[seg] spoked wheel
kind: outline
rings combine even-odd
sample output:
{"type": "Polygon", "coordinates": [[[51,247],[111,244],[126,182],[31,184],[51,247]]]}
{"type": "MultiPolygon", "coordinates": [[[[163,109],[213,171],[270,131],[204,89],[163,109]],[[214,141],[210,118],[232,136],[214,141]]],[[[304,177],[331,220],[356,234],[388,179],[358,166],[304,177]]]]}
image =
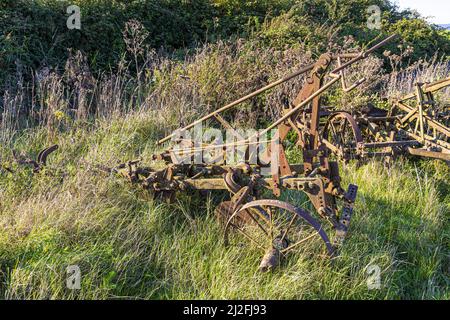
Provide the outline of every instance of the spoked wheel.
{"type": "Polygon", "coordinates": [[[359,146],[362,145],[363,141],[361,132],[354,118],[348,112],[341,112],[334,114],[330,117],[325,126],[323,132],[323,138],[327,142],[327,145],[334,155],[340,160],[347,161],[353,159],[358,159],[360,156],[359,146]]]}
{"type": "Polygon", "coordinates": [[[260,266],[260,270],[265,271],[272,269],[278,265],[281,257],[292,251],[299,250],[301,246],[315,239],[320,239],[325,245],[328,253],[331,257],[335,251],[320,223],[307,212],[288,203],[277,200],[258,200],[247,203],[235,212],[230,217],[225,228],[225,245],[241,245],[247,243],[259,248],[265,255],[260,266]],[[236,217],[242,217],[243,215],[247,216],[245,220],[248,223],[242,224],[236,224],[236,217]]]}

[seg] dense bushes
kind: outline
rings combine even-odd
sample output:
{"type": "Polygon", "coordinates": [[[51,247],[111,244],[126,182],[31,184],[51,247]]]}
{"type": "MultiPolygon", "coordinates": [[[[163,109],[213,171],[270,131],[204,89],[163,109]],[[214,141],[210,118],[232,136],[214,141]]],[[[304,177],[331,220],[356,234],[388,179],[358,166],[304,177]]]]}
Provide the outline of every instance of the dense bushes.
{"type": "Polygon", "coordinates": [[[122,31],[126,22],[131,19],[139,20],[150,33],[146,43],[153,48],[164,47],[166,51],[188,47],[199,42],[214,41],[235,35],[262,39],[262,44],[277,47],[303,42],[314,51],[320,51],[325,49],[331,36],[338,40],[347,35],[352,35],[361,43],[366,43],[378,35],[380,31],[371,31],[366,27],[369,5],[378,4],[383,12],[383,29],[385,33],[394,31],[399,32],[408,44],[416,48],[413,59],[438,52],[449,55],[450,50],[448,37],[420,19],[405,19],[413,17],[410,12],[401,12],[387,0],[275,0],[253,1],[227,0],[75,0],[2,0],[0,7],[0,66],[2,73],[0,80],[5,80],[6,74],[28,74],[30,68],[36,69],[42,66],[62,66],[68,56],[67,47],[83,51],[88,57],[90,65],[96,70],[104,70],[115,64],[123,53],[125,46],[122,39],[122,31]],[[74,3],[80,6],[82,11],[82,30],[69,30],[66,26],[66,8],[74,3]]]}
{"type": "Polygon", "coordinates": [[[0,7],[0,67],[8,73],[16,72],[16,63],[25,68],[36,68],[43,65],[52,66],[60,66],[67,58],[67,47],[83,51],[88,55],[91,65],[99,71],[115,64],[124,50],[124,44],[122,40],[122,31],[126,22],[131,19],[140,20],[149,32],[148,45],[157,48],[163,47],[169,50],[185,47],[197,42],[243,31],[248,20],[262,19],[271,12],[275,13],[288,5],[289,1],[247,1],[173,0],[76,0],[72,1],[64,0],[2,0],[0,7]],[[65,8],[74,3],[80,6],[82,17],[82,30],[69,30],[66,26],[67,16],[65,8]]]}

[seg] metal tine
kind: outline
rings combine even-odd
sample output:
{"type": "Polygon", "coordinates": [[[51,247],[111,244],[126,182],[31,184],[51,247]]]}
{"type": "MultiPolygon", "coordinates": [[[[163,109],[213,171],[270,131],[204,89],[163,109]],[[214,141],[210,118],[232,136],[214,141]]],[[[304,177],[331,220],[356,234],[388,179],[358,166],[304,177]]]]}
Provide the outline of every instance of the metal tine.
{"type": "Polygon", "coordinates": [[[47,162],[47,159],[49,155],[57,150],[58,150],[59,146],[58,145],[54,145],[50,147],[43,150],[38,154],[37,163],[41,166],[45,166],[47,162]]]}

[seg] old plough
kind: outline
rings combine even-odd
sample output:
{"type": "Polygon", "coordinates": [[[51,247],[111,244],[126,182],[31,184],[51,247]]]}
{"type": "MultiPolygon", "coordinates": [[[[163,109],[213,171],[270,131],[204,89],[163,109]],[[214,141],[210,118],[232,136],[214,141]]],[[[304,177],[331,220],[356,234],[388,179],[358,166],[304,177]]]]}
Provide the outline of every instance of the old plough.
{"type": "MultiPolygon", "coordinates": [[[[357,193],[357,186],[350,184],[345,191],[341,185],[338,162],[330,160],[330,143],[325,143],[320,131],[320,120],[323,109],[320,100],[321,95],[339,81],[345,91],[349,91],[360,85],[365,78],[351,85],[346,84],[344,70],[366,57],[392,39],[392,36],[364,52],[336,55],[328,53],[322,55],[316,63],[309,65],[290,75],[266,86],[221,108],[160,140],[159,144],[171,141],[171,146],[161,153],[153,156],[153,161],[164,163],[161,169],[143,166],[139,160],[128,162],[110,170],[124,175],[133,182],[141,185],[153,194],[171,200],[176,192],[223,190],[229,192],[229,200],[220,203],[215,210],[219,220],[224,223],[225,244],[230,245],[248,243],[260,249],[264,255],[260,267],[261,271],[274,268],[283,256],[292,251],[299,250],[308,242],[321,242],[328,256],[334,256],[347,234],[357,193]],[[295,100],[289,106],[284,108],[283,115],[264,130],[244,135],[223,116],[224,112],[304,73],[306,79],[305,84],[295,100]],[[234,137],[233,143],[204,142],[205,128],[198,126],[209,121],[214,121],[234,137]],[[288,189],[304,193],[314,214],[280,199],[288,189]],[[284,148],[289,135],[296,137],[296,146],[302,151],[303,163],[290,164],[284,148]],[[235,159],[240,153],[241,159],[235,159]]],[[[341,116],[333,115],[331,121],[341,116]]]]}
{"type": "Polygon", "coordinates": [[[363,159],[373,157],[383,157],[390,159],[399,155],[411,155],[450,161],[450,113],[449,100],[439,105],[434,96],[439,91],[450,87],[450,77],[433,83],[416,83],[414,92],[391,102],[392,107],[388,111],[371,106],[362,111],[351,114],[347,112],[335,112],[329,119],[323,129],[324,140],[327,145],[340,160],[347,161],[351,159],[363,159]]]}

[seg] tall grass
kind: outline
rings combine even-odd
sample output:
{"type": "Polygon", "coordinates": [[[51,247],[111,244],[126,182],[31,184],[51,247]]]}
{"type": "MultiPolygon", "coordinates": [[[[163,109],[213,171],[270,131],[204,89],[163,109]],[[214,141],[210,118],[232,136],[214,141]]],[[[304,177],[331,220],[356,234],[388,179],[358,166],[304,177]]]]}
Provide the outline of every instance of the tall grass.
{"type": "MultiPolygon", "coordinates": [[[[344,183],[357,183],[360,189],[350,235],[337,259],[331,261],[325,257],[319,242],[312,242],[287,258],[277,270],[269,274],[261,274],[257,270],[261,253],[250,247],[223,247],[221,226],[215,221],[213,209],[221,198],[220,194],[207,198],[192,194],[180,194],[176,203],[170,205],[152,200],[147,194],[117,177],[102,174],[95,170],[95,165],[134,157],[136,150],[146,158],[153,150],[153,119],[141,113],[98,124],[94,132],[79,131],[58,136],[61,151],[52,157],[50,167],[44,172],[33,177],[26,170],[17,175],[3,173],[0,182],[1,197],[0,216],[1,235],[0,239],[1,293],[3,298],[64,299],[80,298],[93,299],[118,298],[157,299],[229,299],[234,298],[307,299],[356,299],[365,298],[388,299],[408,298],[427,299],[448,299],[448,225],[449,199],[443,188],[448,188],[448,168],[436,162],[433,167],[423,167],[414,163],[396,164],[390,169],[375,161],[359,168],[353,165],[343,168],[344,183]],[[81,291],[66,289],[67,265],[79,265],[82,272],[81,291]],[[367,286],[367,268],[371,265],[381,266],[381,290],[369,290],[367,286]]],[[[46,136],[37,132],[18,141],[16,146],[39,146],[46,136]]],[[[299,203],[298,195],[290,194],[290,201],[299,203]]]]}
{"type": "MultiPolygon", "coordinates": [[[[400,161],[388,169],[376,161],[358,168],[355,164],[343,167],[344,184],[357,183],[360,189],[350,235],[337,259],[325,259],[318,242],[312,242],[292,255],[273,273],[263,275],[257,271],[260,255],[254,248],[223,247],[221,226],[215,221],[213,211],[223,194],[206,197],[195,194],[180,194],[175,204],[160,203],[138,188],[113,175],[103,174],[96,169],[98,165],[112,165],[141,156],[146,162],[157,149],[154,141],[164,133],[314,60],[301,45],[284,50],[262,49],[255,42],[242,40],[234,43],[222,42],[207,45],[178,59],[152,51],[130,51],[134,59],[123,58],[116,73],[105,73],[97,78],[92,76],[82,55],[74,51],[63,73],[48,69],[37,70],[32,84],[13,84],[2,98],[0,125],[0,239],[0,297],[10,299],[72,299],[76,298],[197,299],[265,298],[270,299],[396,299],[400,298],[448,299],[449,198],[448,167],[438,162],[400,161]],[[48,167],[37,175],[13,162],[12,149],[31,155],[53,142],[59,144],[60,150],[52,155],[48,167]],[[66,267],[79,264],[82,274],[81,290],[69,290],[66,286],[66,267]],[[378,290],[369,290],[367,269],[372,265],[380,266],[382,287],[378,290]],[[3,168],[13,168],[14,174],[3,168]]],[[[299,78],[243,105],[235,115],[226,115],[240,125],[261,125],[278,116],[284,103],[295,97],[304,80],[299,78]]],[[[444,75],[449,70],[443,62],[435,61],[416,68],[423,74],[444,75]]],[[[374,58],[353,72],[371,72],[380,66],[380,61],[374,58]]],[[[375,93],[376,87],[369,84],[358,93],[362,99],[366,90],[375,93]]],[[[289,200],[296,204],[301,203],[298,193],[289,193],[289,200]]],[[[350,97],[326,97],[332,103],[350,97]]],[[[419,71],[411,71],[402,77],[414,77],[419,71]]],[[[377,81],[386,81],[380,70],[377,81]]],[[[403,86],[395,76],[395,88],[403,86]]]]}
{"type": "MultiPolygon", "coordinates": [[[[382,88],[383,96],[393,98],[398,98],[415,91],[415,83],[429,83],[450,77],[450,64],[448,60],[440,58],[436,55],[430,59],[423,59],[414,63],[404,69],[394,68],[394,72],[386,76],[382,88]]],[[[442,101],[448,103],[450,100],[450,91],[446,89],[441,97],[442,101]]]]}

